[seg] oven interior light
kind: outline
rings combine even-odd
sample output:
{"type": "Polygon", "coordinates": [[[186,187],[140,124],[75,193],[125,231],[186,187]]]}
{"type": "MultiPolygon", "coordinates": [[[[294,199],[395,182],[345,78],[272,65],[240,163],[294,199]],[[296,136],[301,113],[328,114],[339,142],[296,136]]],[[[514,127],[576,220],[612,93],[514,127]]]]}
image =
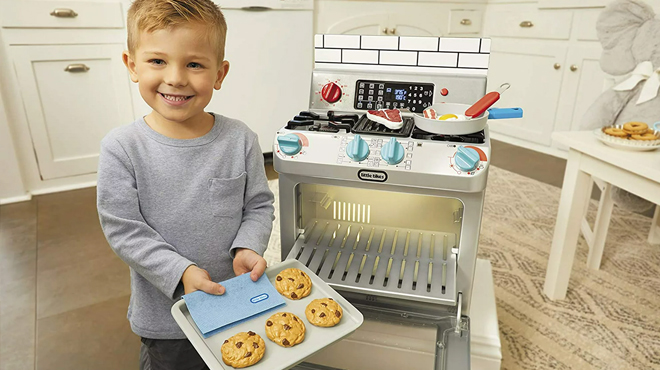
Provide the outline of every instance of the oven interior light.
{"type": "Polygon", "coordinates": [[[336,201],[328,200],[328,209],[331,203],[333,209],[332,214],[333,220],[336,220],[353,222],[370,223],[370,205],[360,204],[348,202],[336,201]]]}

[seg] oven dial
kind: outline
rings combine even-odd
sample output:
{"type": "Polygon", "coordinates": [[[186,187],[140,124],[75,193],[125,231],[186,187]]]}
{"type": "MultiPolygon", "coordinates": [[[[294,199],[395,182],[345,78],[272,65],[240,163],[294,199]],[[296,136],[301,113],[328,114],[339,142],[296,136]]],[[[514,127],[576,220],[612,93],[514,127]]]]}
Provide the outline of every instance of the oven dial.
{"type": "Polygon", "coordinates": [[[329,103],[334,103],[340,100],[343,93],[340,86],[333,82],[330,82],[323,86],[321,92],[322,98],[329,103]]]}
{"type": "Polygon", "coordinates": [[[278,144],[281,151],[287,155],[294,155],[300,152],[302,148],[302,143],[300,137],[294,134],[288,134],[282,135],[277,137],[278,144]]]}
{"type": "Polygon", "coordinates": [[[478,165],[480,160],[480,156],[477,150],[471,148],[467,148],[463,146],[458,146],[457,151],[454,158],[455,163],[458,168],[464,171],[471,171],[475,169],[478,165]]]}
{"type": "Polygon", "coordinates": [[[387,163],[391,165],[395,165],[399,163],[403,160],[405,151],[402,145],[393,137],[392,137],[389,142],[384,145],[381,151],[381,156],[387,163]]]}
{"type": "Polygon", "coordinates": [[[368,156],[370,152],[369,147],[365,140],[359,135],[355,135],[353,140],[348,144],[346,149],[346,153],[353,161],[358,162],[365,160],[368,156]]]}

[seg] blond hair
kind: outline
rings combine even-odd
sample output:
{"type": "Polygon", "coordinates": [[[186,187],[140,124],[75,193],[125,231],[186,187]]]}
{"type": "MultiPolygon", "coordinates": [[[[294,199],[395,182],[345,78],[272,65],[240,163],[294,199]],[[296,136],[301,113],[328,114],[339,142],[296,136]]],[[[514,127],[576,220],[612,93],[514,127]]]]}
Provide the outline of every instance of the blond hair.
{"type": "Polygon", "coordinates": [[[224,17],[218,6],[210,0],[135,0],[128,10],[127,23],[128,38],[127,42],[129,51],[132,55],[138,48],[139,32],[152,32],[163,29],[170,29],[192,23],[200,24],[209,27],[209,39],[218,49],[218,62],[223,61],[227,27],[224,17]]]}

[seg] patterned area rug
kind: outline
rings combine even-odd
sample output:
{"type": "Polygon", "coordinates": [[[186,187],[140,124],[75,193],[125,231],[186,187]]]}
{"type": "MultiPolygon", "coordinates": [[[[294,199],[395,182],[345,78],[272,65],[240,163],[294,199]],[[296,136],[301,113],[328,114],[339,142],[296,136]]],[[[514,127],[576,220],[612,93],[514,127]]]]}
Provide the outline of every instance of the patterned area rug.
{"type": "MultiPolygon", "coordinates": [[[[542,291],[561,189],[491,166],[481,231],[479,256],[492,262],[503,356],[502,369],[511,370],[526,369],[618,369],[660,369],[660,245],[649,245],[646,241],[650,225],[650,219],[615,208],[613,215],[600,271],[586,270],[588,248],[584,240],[580,239],[566,300],[555,302],[548,300],[542,291]]],[[[266,256],[269,264],[279,261],[279,223],[277,219],[266,256]]],[[[592,201],[589,217],[593,225],[597,204],[592,201]]],[[[277,181],[270,181],[271,188],[277,195],[277,181]]]]}

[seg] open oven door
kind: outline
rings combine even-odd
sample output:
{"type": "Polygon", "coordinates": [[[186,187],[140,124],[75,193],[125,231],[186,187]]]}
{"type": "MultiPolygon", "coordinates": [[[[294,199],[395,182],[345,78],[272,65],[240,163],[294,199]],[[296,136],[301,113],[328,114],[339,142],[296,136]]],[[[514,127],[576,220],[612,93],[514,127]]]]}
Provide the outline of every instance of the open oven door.
{"type": "MultiPolygon", "coordinates": [[[[364,320],[362,326],[348,337],[316,353],[297,366],[293,370],[400,370],[404,369],[427,370],[470,370],[470,319],[455,308],[445,312],[429,305],[419,306],[419,302],[401,302],[383,297],[367,296],[354,292],[338,291],[363,313],[364,320]]],[[[461,307],[463,294],[459,293],[456,307],[461,307]]]]}
{"type": "Polygon", "coordinates": [[[355,304],[364,316],[364,324],[350,336],[313,355],[305,361],[292,369],[299,370],[400,370],[404,369],[427,370],[470,370],[470,337],[469,318],[463,315],[457,327],[457,315],[438,316],[415,314],[405,311],[355,304]]]}
{"type": "Polygon", "coordinates": [[[426,248],[434,244],[431,235],[449,245],[454,245],[454,239],[439,232],[412,230],[410,235],[428,235],[421,241],[414,239],[404,245],[419,245],[420,250],[414,263],[402,264],[404,258],[388,251],[395,249],[395,233],[386,233],[383,227],[370,225],[376,235],[385,235],[370,248],[350,248],[357,243],[350,224],[329,220],[312,220],[312,225],[322,225],[312,237],[299,236],[286,259],[297,259],[303,263],[360,310],[364,318],[363,325],[348,337],[316,353],[294,368],[296,370],[400,370],[404,369],[427,370],[470,370],[470,322],[468,317],[461,314],[462,294],[456,287],[456,255],[451,247],[445,252],[429,253],[426,248]],[[381,256],[379,244],[389,247],[381,256]],[[379,263],[377,257],[386,261],[390,263],[379,263]],[[342,242],[333,243],[334,239],[342,242]]]}

